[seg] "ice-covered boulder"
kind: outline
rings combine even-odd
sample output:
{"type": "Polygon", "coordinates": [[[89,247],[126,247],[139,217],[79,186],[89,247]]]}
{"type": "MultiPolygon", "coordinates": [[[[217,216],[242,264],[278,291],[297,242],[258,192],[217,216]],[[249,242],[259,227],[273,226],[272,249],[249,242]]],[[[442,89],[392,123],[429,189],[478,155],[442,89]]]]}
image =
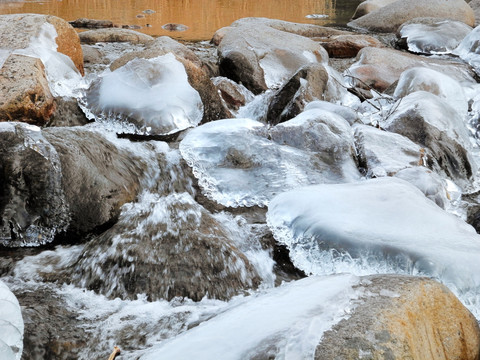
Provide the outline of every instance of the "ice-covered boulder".
{"type": "Polygon", "coordinates": [[[0,182],[2,186],[2,196],[0,196],[0,244],[4,246],[27,246],[44,244],[52,241],[55,235],[65,230],[69,223],[68,208],[62,186],[62,166],[58,152],[44,136],[39,127],[20,123],[6,123],[0,123],[0,182]]]}
{"type": "Polygon", "coordinates": [[[466,116],[468,109],[468,101],[462,86],[458,82],[447,75],[435,70],[423,67],[415,67],[404,71],[401,75],[394,92],[394,98],[402,98],[416,91],[424,91],[429,92],[443,99],[462,116],[466,116]]]}
{"type": "Polygon", "coordinates": [[[337,104],[332,103],[327,101],[315,100],[305,105],[304,111],[315,109],[320,109],[334,113],[344,118],[351,126],[355,123],[360,121],[357,113],[349,107],[337,104]]]}
{"type": "MultiPolygon", "coordinates": [[[[351,181],[359,176],[358,172],[352,170],[349,164],[354,160],[343,161],[346,154],[340,152],[336,153],[334,141],[329,153],[318,153],[309,148],[309,144],[315,147],[315,140],[304,139],[303,143],[286,145],[270,140],[267,126],[259,122],[248,119],[217,120],[191,130],[180,143],[180,150],[184,158],[191,167],[205,195],[221,205],[234,207],[249,206],[266,206],[273,196],[288,189],[315,183],[351,181]],[[335,154],[343,160],[337,161],[329,156],[335,154]],[[329,158],[331,162],[327,165],[321,156],[329,158]]],[[[327,125],[321,124],[311,130],[310,139],[323,136],[318,131],[331,134],[331,139],[335,137],[340,143],[344,142],[337,128],[351,130],[345,120],[338,116],[327,125]]],[[[304,115],[304,126],[292,126],[291,131],[297,134],[290,134],[291,139],[300,138],[308,132],[308,124],[316,124],[304,115]]],[[[315,116],[315,110],[309,113],[315,116]]],[[[329,112],[331,118],[336,115],[329,112]]],[[[283,126],[289,126],[287,121],[283,126]]]]}
{"type": "Polygon", "coordinates": [[[20,306],[16,297],[4,283],[0,280],[0,356],[2,360],[20,360],[22,355],[23,348],[24,324],[20,306]]]}
{"type": "Polygon", "coordinates": [[[112,71],[107,70],[100,78],[92,83],[85,96],[85,108],[94,119],[108,123],[117,123],[134,126],[129,131],[151,134],[165,134],[185,129],[192,126],[196,126],[203,119],[203,104],[199,94],[189,83],[187,74],[183,65],[177,60],[173,54],[168,54],[159,57],[148,59],[137,58],[112,71]]]}
{"type": "Polygon", "coordinates": [[[374,177],[391,176],[403,169],[416,166],[427,164],[428,156],[424,148],[421,147],[402,135],[381,130],[371,126],[363,125],[355,125],[355,142],[358,153],[360,165],[365,169],[367,177],[374,177]]]}
{"type": "Polygon", "coordinates": [[[253,25],[248,23],[239,23],[228,28],[218,46],[219,62],[221,75],[229,78],[244,85],[255,94],[261,93],[269,88],[278,88],[302,67],[311,63],[320,63],[325,64],[328,60],[328,55],[323,47],[311,39],[291,33],[275,29],[260,22],[253,25]]]}
{"type": "Polygon", "coordinates": [[[462,41],[453,53],[472,66],[477,74],[480,73],[480,26],[478,26],[469,33],[462,41]]]}
{"type": "Polygon", "coordinates": [[[480,254],[480,237],[473,228],[457,217],[446,212],[431,201],[419,190],[408,182],[397,178],[384,177],[350,184],[316,185],[283,193],[274,198],[270,203],[267,215],[267,221],[276,239],[287,245],[294,265],[308,273],[326,274],[346,271],[361,274],[384,273],[389,272],[427,275],[439,279],[464,300],[479,301],[477,294],[480,287],[480,265],[478,261],[480,254]]]}
{"type": "Polygon", "coordinates": [[[277,358],[292,359],[313,358],[316,346],[319,342],[323,333],[345,316],[345,310],[350,307],[353,299],[357,297],[357,293],[352,287],[358,283],[358,278],[349,274],[326,277],[312,277],[288,283],[258,295],[220,314],[196,327],[189,330],[174,339],[155,345],[139,358],[143,360],[166,359],[188,360],[194,358],[199,360],[222,359],[260,359],[277,358]]]}
{"type": "Polygon", "coordinates": [[[401,74],[407,69],[415,67],[427,67],[449,76],[457,81],[461,84],[472,85],[477,83],[474,79],[474,74],[469,67],[457,62],[439,59],[428,58],[388,48],[374,48],[370,47],[361,49],[357,56],[357,61],[344,73],[352,79],[352,85],[362,88],[368,89],[373,88],[382,92],[399,79],[401,74]]]}
{"type": "Polygon", "coordinates": [[[316,349],[315,360],[354,359],[417,359],[432,360],[441,358],[473,360],[479,358],[480,332],[476,319],[446,287],[430,279],[393,275],[376,275],[362,278],[356,289],[360,294],[355,307],[346,319],[343,319],[330,330],[325,333],[316,349]]]}
{"type": "Polygon", "coordinates": [[[447,54],[452,52],[468,34],[472,31],[472,27],[467,25],[462,22],[445,19],[431,18],[417,18],[403,24],[398,30],[397,35],[400,44],[411,52],[423,54],[447,54]]]}
{"type": "Polygon", "coordinates": [[[414,18],[423,17],[433,17],[445,19],[446,18],[462,22],[470,26],[474,25],[475,20],[473,11],[464,0],[452,0],[448,1],[438,0],[404,0],[402,1],[395,1],[385,6],[379,8],[367,14],[348,23],[349,26],[356,28],[365,29],[377,32],[396,32],[399,27],[404,23],[414,18]]]}
{"type": "Polygon", "coordinates": [[[136,299],[138,294],[146,294],[151,301],[163,299],[170,300],[175,297],[186,297],[198,301],[205,297],[225,300],[243,291],[258,286],[260,278],[245,256],[235,246],[233,239],[229,238],[229,230],[196,202],[187,192],[162,196],[145,192],[138,201],[124,206],[118,222],[109,230],[87,244],[80,259],[73,267],[73,282],[79,286],[94,290],[111,298],[136,299]]]}
{"type": "Polygon", "coordinates": [[[397,105],[394,105],[395,111],[380,125],[385,129],[405,136],[414,142],[429,149],[442,171],[461,186],[467,186],[476,171],[476,164],[470,152],[470,141],[468,131],[461,115],[441,98],[428,92],[422,91],[416,91],[399,100],[397,105]]]}

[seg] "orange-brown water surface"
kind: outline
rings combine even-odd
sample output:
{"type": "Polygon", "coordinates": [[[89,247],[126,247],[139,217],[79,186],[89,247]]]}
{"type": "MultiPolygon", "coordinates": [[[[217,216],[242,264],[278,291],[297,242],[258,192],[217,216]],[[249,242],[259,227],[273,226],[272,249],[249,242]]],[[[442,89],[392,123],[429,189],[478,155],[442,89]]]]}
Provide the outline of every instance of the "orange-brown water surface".
{"type": "Polygon", "coordinates": [[[168,35],[176,39],[191,40],[206,40],[211,38],[215,30],[228,25],[239,18],[252,16],[273,18],[296,22],[311,23],[322,25],[336,23],[343,24],[347,22],[360,0],[305,0],[301,1],[287,0],[56,0],[34,1],[10,1],[0,0],[0,14],[27,13],[35,13],[55,15],[69,21],[79,18],[110,20],[116,24],[130,26],[136,30],[153,36],[168,35]],[[186,31],[165,31],[162,26],[169,23],[183,24],[188,27],[186,31]],[[317,18],[306,18],[310,15],[317,18]]]}

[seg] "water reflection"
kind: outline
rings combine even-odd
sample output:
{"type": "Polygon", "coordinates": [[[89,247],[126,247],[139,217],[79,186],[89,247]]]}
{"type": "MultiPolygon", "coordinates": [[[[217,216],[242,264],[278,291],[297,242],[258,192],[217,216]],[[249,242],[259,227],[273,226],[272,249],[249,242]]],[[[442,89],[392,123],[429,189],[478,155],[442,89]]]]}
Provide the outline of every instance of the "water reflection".
{"type": "Polygon", "coordinates": [[[56,15],[69,21],[84,17],[94,19],[110,20],[119,25],[128,25],[135,28],[142,27],[137,30],[150,35],[168,35],[177,39],[192,40],[201,40],[210,39],[215,30],[230,24],[238,18],[253,16],[274,18],[297,22],[312,23],[322,25],[334,23],[345,23],[352,14],[360,0],[301,0],[297,1],[287,0],[142,0],[57,0],[35,1],[8,1],[0,0],[0,14],[25,13],[35,13],[56,15]],[[188,30],[180,32],[171,32],[163,29],[162,26],[169,23],[179,23],[187,26],[188,30]],[[309,19],[305,17],[312,14],[327,15],[318,19],[309,19]],[[144,13],[145,10],[154,10],[154,13],[144,13]]]}

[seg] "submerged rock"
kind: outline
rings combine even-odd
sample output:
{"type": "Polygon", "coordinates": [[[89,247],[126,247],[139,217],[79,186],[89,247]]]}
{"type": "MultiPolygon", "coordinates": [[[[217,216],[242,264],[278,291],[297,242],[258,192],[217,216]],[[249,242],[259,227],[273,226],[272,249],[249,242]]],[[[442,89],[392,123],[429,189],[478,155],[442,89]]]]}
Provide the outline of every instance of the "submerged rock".
{"type": "Polygon", "coordinates": [[[119,220],[113,227],[96,239],[87,244],[80,259],[73,267],[73,282],[79,286],[94,290],[111,298],[136,299],[138,293],[146,294],[150,300],[165,299],[170,300],[175,297],[186,297],[198,301],[205,297],[226,300],[242,291],[256,287],[260,280],[254,269],[247,259],[235,246],[223,224],[218,222],[187,193],[162,196],[144,193],[139,202],[125,205],[119,220]]]}
{"type": "Polygon", "coordinates": [[[411,52],[423,54],[446,54],[451,53],[472,30],[471,26],[466,25],[462,22],[445,19],[431,18],[416,18],[403,24],[399,29],[397,33],[400,46],[404,47],[411,52]]]}
{"type": "Polygon", "coordinates": [[[395,1],[350,22],[348,25],[355,28],[359,28],[377,32],[396,32],[399,27],[404,23],[414,18],[423,17],[433,17],[460,21],[470,26],[474,25],[475,20],[473,11],[464,0],[453,0],[449,1],[437,0],[420,1],[416,0],[404,0],[402,1],[395,1]]]}
{"type": "Polygon", "coordinates": [[[377,275],[362,278],[357,289],[361,294],[356,306],[347,319],[343,319],[330,330],[325,333],[316,349],[315,360],[331,360],[335,359],[352,360],[361,358],[382,359],[417,359],[432,360],[440,358],[473,360],[479,358],[480,332],[476,319],[446,287],[430,279],[392,275],[377,275]]]}

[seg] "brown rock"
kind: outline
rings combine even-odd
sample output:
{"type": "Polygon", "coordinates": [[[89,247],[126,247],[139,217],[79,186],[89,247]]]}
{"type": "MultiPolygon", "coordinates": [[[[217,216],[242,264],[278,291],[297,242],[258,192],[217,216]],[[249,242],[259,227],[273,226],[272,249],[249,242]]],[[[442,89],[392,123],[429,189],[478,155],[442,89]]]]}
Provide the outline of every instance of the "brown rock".
{"type": "Polygon", "coordinates": [[[384,45],[377,39],[371,36],[365,35],[352,35],[341,35],[333,36],[322,41],[320,43],[326,50],[330,57],[339,58],[346,58],[355,57],[362,48],[367,47],[384,47],[384,45]]]}
{"type": "Polygon", "coordinates": [[[476,319],[461,303],[448,288],[431,279],[392,275],[377,275],[363,278],[361,285],[365,290],[364,296],[359,300],[359,304],[348,318],[341,321],[330,330],[325,332],[315,354],[316,360],[331,360],[335,359],[352,360],[361,358],[376,359],[419,359],[426,360],[447,359],[477,360],[480,356],[480,331],[476,319]]]}
{"type": "Polygon", "coordinates": [[[69,22],[73,27],[78,28],[87,28],[91,29],[108,28],[114,27],[114,25],[112,21],[108,20],[99,20],[84,18],[80,18],[69,22]]]}
{"type": "Polygon", "coordinates": [[[241,84],[238,84],[227,78],[223,77],[215,77],[212,81],[219,93],[224,102],[229,109],[233,111],[237,111],[240,107],[245,105],[249,101],[253,100],[253,94],[241,84]]]}
{"type": "Polygon", "coordinates": [[[5,62],[0,70],[0,121],[21,121],[33,124],[44,125],[55,111],[55,106],[54,99],[50,91],[43,64],[40,59],[21,55],[10,55],[5,62]]]}
{"type": "Polygon", "coordinates": [[[80,33],[79,35],[81,43],[86,44],[94,44],[100,42],[129,42],[135,44],[145,44],[150,42],[154,40],[154,38],[150,36],[137,32],[133,30],[126,29],[110,28],[105,29],[91,30],[80,33]]]}
{"type": "Polygon", "coordinates": [[[15,14],[13,15],[4,15],[0,16],[0,48],[12,50],[19,49],[25,49],[29,46],[33,38],[37,38],[42,30],[42,26],[47,23],[52,24],[55,28],[57,35],[56,42],[58,47],[57,51],[70,57],[75,65],[82,75],[84,74],[83,65],[83,56],[78,35],[71,25],[64,20],[54,16],[49,15],[27,14],[15,14]]]}

